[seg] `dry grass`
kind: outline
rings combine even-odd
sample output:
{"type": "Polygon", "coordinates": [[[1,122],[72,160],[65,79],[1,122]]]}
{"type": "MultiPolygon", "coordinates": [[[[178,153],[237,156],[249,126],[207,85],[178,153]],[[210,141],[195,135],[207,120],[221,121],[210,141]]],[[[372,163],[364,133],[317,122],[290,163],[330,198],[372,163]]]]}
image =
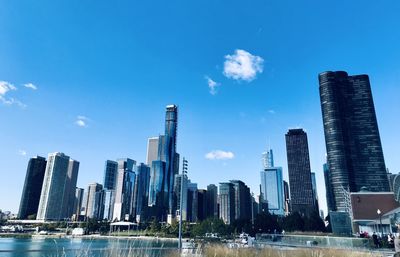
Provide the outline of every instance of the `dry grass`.
{"type": "Polygon", "coordinates": [[[221,246],[213,246],[205,249],[204,253],[204,257],[344,257],[377,257],[378,255],[370,253],[331,249],[313,249],[291,250],[281,250],[269,248],[261,249],[260,250],[254,249],[231,249],[221,246]]]}

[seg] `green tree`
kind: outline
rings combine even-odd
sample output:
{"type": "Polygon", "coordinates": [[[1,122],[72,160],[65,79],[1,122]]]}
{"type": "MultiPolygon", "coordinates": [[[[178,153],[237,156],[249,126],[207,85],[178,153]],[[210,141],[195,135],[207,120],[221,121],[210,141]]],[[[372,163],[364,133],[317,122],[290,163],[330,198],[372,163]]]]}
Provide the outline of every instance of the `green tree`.
{"type": "Polygon", "coordinates": [[[304,218],[304,229],[305,231],[324,232],[326,231],[325,225],[323,221],[320,217],[317,212],[313,212],[308,216],[304,218]]]}
{"type": "Polygon", "coordinates": [[[256,233],[270,233],[279,232],[281,231],[281,227],[279,223],[278,222],[278,216],[269,214],[270,213],[261,213],[256,216],[256,218],[254,222],[254,229],[256,233]]]}
{"type": "Polygon", "coordinates": [[[301,215],[297,212],[294,212],[285,217],[282,221],[282,228],[286,231],[304,231],[304,220],[301,215]]]}

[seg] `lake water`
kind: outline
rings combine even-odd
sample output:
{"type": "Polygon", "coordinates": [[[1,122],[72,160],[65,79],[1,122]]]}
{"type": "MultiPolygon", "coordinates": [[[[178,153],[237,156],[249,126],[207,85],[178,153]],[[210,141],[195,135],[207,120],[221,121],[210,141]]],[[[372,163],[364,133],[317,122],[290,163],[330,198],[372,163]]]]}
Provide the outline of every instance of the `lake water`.
{"type": "Polygon", "coordinates": [[[141,256],[156,257],[170,256],[177,252],[177,242],[175,241],[153,239],[95,239],[73,238],[64,238],[56,239],[48,238],[44,239],[27,238],[29,239],[6,238],[0,238],[0,257],[11,257],[54,257],[58,256],[73,257],[121,257],[141,256]]]}

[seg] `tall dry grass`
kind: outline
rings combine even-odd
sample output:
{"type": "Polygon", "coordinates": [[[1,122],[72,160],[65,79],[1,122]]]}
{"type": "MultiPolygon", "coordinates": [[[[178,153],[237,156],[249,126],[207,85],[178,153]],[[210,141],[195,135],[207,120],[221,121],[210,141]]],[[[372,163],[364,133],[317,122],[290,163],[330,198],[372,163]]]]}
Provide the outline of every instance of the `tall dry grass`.
{"type": "Polygon", "coordinates": [[[260,249],[243,248],[241,249],[231,249],[221,246],[212,246],[204,249],[203,256],[206,257],[377,257],[380,256],[372,253],[364,252],[359,252],[348,250],[326,249],[298,249],[293,250],[268,248],[260,249]]]}

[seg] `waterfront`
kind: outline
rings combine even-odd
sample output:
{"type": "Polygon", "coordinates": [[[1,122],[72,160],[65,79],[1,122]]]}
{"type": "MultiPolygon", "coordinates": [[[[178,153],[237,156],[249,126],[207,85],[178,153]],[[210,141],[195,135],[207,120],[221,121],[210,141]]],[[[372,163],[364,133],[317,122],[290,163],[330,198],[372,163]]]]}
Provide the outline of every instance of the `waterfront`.
{"type": "Polygon", "coordinates": [[[62,256],[69,257],[76,256],[89,257],[137,256],[161,257],[170,255],[177,250],[177,241],[153,239],[101,239],[79,238],[26,238],[22,239],[14,238],[0,238],[0,257],[23,257],[62,256]]]}

